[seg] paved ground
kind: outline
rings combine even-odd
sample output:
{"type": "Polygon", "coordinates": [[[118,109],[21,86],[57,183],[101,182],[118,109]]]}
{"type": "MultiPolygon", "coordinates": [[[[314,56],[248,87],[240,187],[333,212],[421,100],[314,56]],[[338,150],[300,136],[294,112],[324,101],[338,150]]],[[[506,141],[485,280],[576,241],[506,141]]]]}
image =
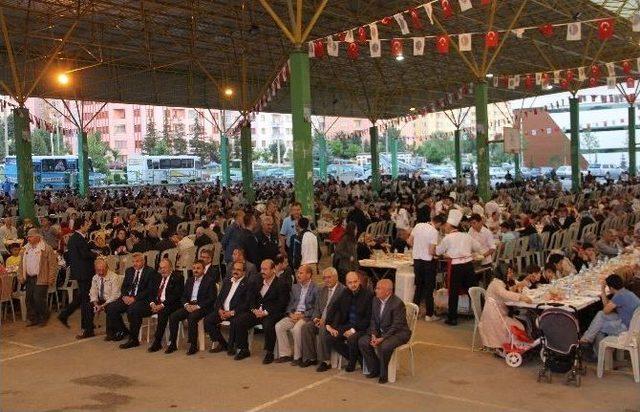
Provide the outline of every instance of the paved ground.
{"type": "MultiPolygon", "coordinates": [[[[403,355],[397,383],[383,386],[365,379],[362,374],[331,371],[320,374],[311,369],[280,365],[265,366],[260,363],[262,338],[257,335],[252,358],[238,362],[222,354],[201,353],[188,358],[183,351],[169,355],[162,353],[148,354],[144,347],[124,351],[102,340],[102,335],[86,341],[75,341],[74,333],[52,320],[46,328],[25,328],[22,322],[3,324],[0,348],[1,409],[8,411],[40,410],[53,411],[98,410],[138,411],[155,410],[308,410],[331,409],[353,410],[372,409],[379,410],[482,411],[511,410],[586,411],[640,411],[640,385],[635,384],[628,368],[607,374],[603,380],[597,378],[592,364],[580,388],[566,386],[559,375],[552,384],[536,383],[537,359],[533,359],[521,368],[512,369],[490,354],[470,351],[472,320],[466,321],[456,328],[449,328],[441,323],[433,324],[419,322],[416,346],[416,376],[410,376],[407,356],[403,355]]],[[[70,322],[76,326],[79,320],[75,316],[70,322]]]]}

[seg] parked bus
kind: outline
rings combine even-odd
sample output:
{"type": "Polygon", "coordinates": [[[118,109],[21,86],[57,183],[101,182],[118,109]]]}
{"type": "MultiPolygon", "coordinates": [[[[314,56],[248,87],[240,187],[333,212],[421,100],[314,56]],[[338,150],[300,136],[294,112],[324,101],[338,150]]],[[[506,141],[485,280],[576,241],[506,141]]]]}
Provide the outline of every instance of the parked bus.
{"type": "Polygon", "coordinates": [[[152,184],[152,185],[173,183],[178,184],[194,182],[198,182],[202,180],[202,165],[200,157],[184,155],[178,156],[160,156],[132,155],[127,158],[127,172],[128,184],[136,184],[141,185],[152,184]]]}
{"type": "MultiPolygon", "coordinates": [[[[77,188],[79,175],[78,170],[78,159],[77,155],[64,155],[60,156],[32,156],[34,179],[34,190],[54,189],[77,188]]],[[[17,170],[17,163],[16,156],[8,156],[5,160],[5,177],[12,183],[18,183],[17,170]]],[[[89,182],[90,186],[102,186],[105,182],[105,174],[94,172],[91,159],[88,159],[89,177],[89,182]]]]}

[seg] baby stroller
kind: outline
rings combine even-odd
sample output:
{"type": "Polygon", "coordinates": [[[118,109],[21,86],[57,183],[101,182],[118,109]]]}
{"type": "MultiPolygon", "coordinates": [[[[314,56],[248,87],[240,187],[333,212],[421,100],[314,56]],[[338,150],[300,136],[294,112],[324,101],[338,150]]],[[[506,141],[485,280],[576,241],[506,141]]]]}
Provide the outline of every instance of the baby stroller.
{"type": "Polygon", "coordinates": [[[575,316],[577,310],[571,306],[564,306],[560,304],[539,304],[536,308],[544,310],[537,320],[537,324],[541,334],[541,340],[542,346],[540,354],[543,365],[539,371],[537,379],[540,383],[544,377],[550,383],[552,379],[552,372],[566,374],[566,384],[574,383],[579,388],[581,381],[581,376],[586,374],[586,370],[582,364],[582,356],[579,341],[579,323],[575,316]]]}
{"type": "Polygon", "coordinates": [[[518,367],[522,364],[524,355],[532,349],[538,346],[541,340],[537,339],[533,339],[528,335],[526,331],[514,325],[508,325],[500,312],[494,299],[488,297],[486,305],[494,305],[495,313],[499,314],[503,325],[508,332],[509,336],[509,341],[503,343],[502,347],[495,353],[504,358],[507,365],[511,367],[518,367]]]}

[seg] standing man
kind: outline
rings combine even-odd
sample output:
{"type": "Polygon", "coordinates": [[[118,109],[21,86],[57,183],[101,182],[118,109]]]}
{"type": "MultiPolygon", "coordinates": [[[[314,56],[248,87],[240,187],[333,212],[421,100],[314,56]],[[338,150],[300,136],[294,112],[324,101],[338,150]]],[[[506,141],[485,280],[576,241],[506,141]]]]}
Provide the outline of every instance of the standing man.
{"type": "Polygon", "coordinates": [[[250,356],[248,345],[248,330],[258,324],[262,324],[264,332],[264,345],[265,353],[263,364],[273,363],[274,357],[273,353],[276,341],[275,325],[284,315],[289,297],[289,288],[282,279],[276,277],[275,265],[272,261],[266,260],[261,267],[262,282],[252,283],[252,289],[249,293],[249,311],[239,315],[232,325],[232,331],[238,351],[234,359],[241,360],[250,356]]]}
{"type": "Polygon", "coordinates": [[[371,322],[368,333],[359,339],[359,348],[370,371],[367,377],[372,378],[379,377],[379,383],[383,384],[388,382],[388,365],[394,350],[398,347],[408,342],[411,336],[411,331],[407,324],[405,304],[400,298],[393,294],[393,283],[388,279],[382,279],[377,282],[375,292],[376,296],[373,301],[371,322]],[[379,355],[375,353],[377,348],[379,351],[379,355]]]}
{"type": "Polygon", "coordinates": [[[473,213],[470,218],[470,226],[468,232],[481,246],[485,250],[484,254],[484,258],[481,264],[485,267],[492,264],[492,256],[496,249],[493,233],[485,226],[481,215],[473,213]]]}
{"type": "Polygon", "coordinates": [[[277,235],[274,235],[273,231],[274,221],[272,217],[268,215],[263,215],[261,218],[261,227],[259,232],[256,236],[258,247],[258,264],[262,263],[266,259],[275,260],[279,252],[279,247],[277,235]]]}
{"type": "Polygon", "coordinates": [[[313,274],[310,266],[304,265],[299,268],[297,275],[298,282],[293,285],[285,317],[278,322],[275,327],[279,351],[279,357],[275,363],[281,363],[292,361],[292,366],[298,366],[302,363],[301,336],[301,332],[303,325],[311,319],[317,295],[317,287],[311,279],[313,274]],[[293,357],[290,343],[287,331],[291,331],[294,343],[293,357]]]}
{"type": "Polygon", "coordinates": [[[178,309],[170,315],[169,321],[170,337],[170,343],[165,351],[166,355],[177,351],[177,338],[179,322],[188,319],[188,339],[190,346],[186,355],[193,355],[198,352],[198,322],[211,312],[217,296],[217,288],[214,279],[208,276],[204,276],[204,263],[200,260],[196,260],[192,265],[193,276],[188,279],[186,283],[182,299],[183,307],[178,309]]]}
{"type": "Polygon", "coordinates": [[[359,357],[358,342],[360,337],[364,335],[370,325],[373,295],[369,290],[361,286],[359,275],[353,271],[346,274],[347,289],[340,296],[331,309],[327,319],[326,329],[327,333],[327,347],[334,349],[341,355],[348,359],[347,372],[353,372],[359,357]]]}
{"type": "Polygon", "coordinates": [[[151,280],[156,274],[154,270],[150,267],[145,265],[145,259],[143,253],[133,253],[133,266],[125,270],[125,275],[121,289],[121,298],[113,302],[106,306],[107,323],[106,326],[107,332],[106,341],[120,341],[129,333],[129,340],[120,347],[125,348],[133,347],[138,340],[138,335],[140,324],[135,323],[131,324],[131,330],[127,330],[122,318],[122,314],[126,312],[128,314],[136,312],[139,313],[145,309],[149,304],[149,292],[148,288],[151,280]]]}
{"type": "Polygon", "coordinates": [[[426,221],[419,221],[413,229],[407,241],[408,245],[412,246],[412,252],[414,263],[415,287],[414,303],[419,306],[423,299],[425,300],[426,313],[425,318],[426,322],[436,321],[439,319],[434,313],[434,306],[433,293],[435,289],[436,281],[437,263],[434,258],[439,236],[439,230],[444,222],[442,215],[434,215],[430,224],[426,221]]]}
{"type": "MultiPolygon", "coordinates": [[[[150,283],[149,290],[151,300],[149,304],[150,315],[157,314],[157,321],[153,344],[148,348],[148,352],[158,352],[162,347],[161,343],[170,315],[180,308],[182,296],[184,292],[184,276],[179,272],[173,272],[173,266],[169,259],[163,258],[159,264],[159,276],[155,276],[150,283]]],[[[131,324],[134,319],[130,319],[131,324]]]]}
{"type": "Polygon", "coordinates": [[[458,231],[458,226],[462,218],[462,212],[457,209],[451,209],[444,229],[446,234],[440,243],[436,246],[436,253],[450,260],[451,267],[448,285],[448,315],[445,323],[451,326],[457,325],[459,292],[468,288],[476,285],[477,281],[473,265],[473,253],[487,253],[480,245],[470,234],[458,231]]]}
{"type": "Polygon", "coordinates": [[[305,217],[301,217],[298,221],[298,234],[293,242],[293,252],[292,256],[293,266],[296,269],[303,265],[309,265],[315,276],[318,269],[318,251],[319,249],[317,237],[309,229],[309,220],[305,217]]]}
{"type": "Polygon", "coordinates": [[[46,325],[49,315],[47,308],[47,300],[48,290],[50,286],[55,284],[58,270],[58,265],[56,252],[47,243],[43,241],[40,233],[37,229],[33,228],[28,230],[27,237],[28,242],[24,247],[18,271],[19,280],[21,284],[26,284],[26,299],[27,317],[30,323],[26,326],[46,325]]]}
{"type": "Polygon", "coordinates": [[[280,239],[281,253],[289,253],[292,246],[291,244],[291,240],[297,233],[297,221],[300,220],[302,207],[300,202],[293,202],[290,207],[290,215],[283,220],[280,232],[280,239]]]}
{"type": "Polygon", "coordinates": [[[302,360],[301,367],[307,367],[321,362],[317,369],[319,371],[325,371],[330,369],[330,349],[326,344],[326,337],[327,331],[325,327],[328,311],[344,290],[344,285],[338,282],[338,274],[335,268],[329,267],[323,270],[323,281],[324,285],[318,293],[310,320],[305,323],[302,327],[301,334],[301,340],[302,360]]]}
{"type": "Polygon", "coordinates": [[[258,248],[258,243],[254,232],[256,227],[256,217],[251,213],[246,213],[243,220],[244,226],[239,233],[237,246],[245,251],[245,259],[257,267],[262,262],[258,260],[259,251],[258,248]]]}
{"type": "Polygon", "coordinates": [[[78,217],[75,223],[77,229],[70,237],[67,244],[67,259],[71,272],[71,278],[78,282],[78,299],[74,299],[63,312],[57,317],[64,326],[69,327],[68,322],[69,317],[79,306],[81,310],[81,323],[82,333],[76,336],[77,339],[82,339],[94,336],[93,309],[89,295],[92,279],[94,275],[94,261],[97,255],[92,250],[86,238],[91,224],[90,220],[85,220],[84,217],[78,217]]]}

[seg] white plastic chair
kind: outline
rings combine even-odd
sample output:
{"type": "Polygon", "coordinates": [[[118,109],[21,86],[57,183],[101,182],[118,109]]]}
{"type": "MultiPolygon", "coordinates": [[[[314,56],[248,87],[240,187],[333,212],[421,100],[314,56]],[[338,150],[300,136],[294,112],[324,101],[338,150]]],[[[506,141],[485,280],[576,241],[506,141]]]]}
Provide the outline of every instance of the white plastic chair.
{"type": "Polygon", "coordinates": [[[486,295],[486,290],[480,287],[471,287],[468,291],[474,316],[474,328],[472,342],[471,350],[474,351],[475,347],[475,343],[477,334],[478,324],[479,324],[482,312],[482,298],[486,295]]]}
{"type": "Polygon", "coordinates": [[[410,353],[410,361],[411,375],[415,377],[415,357],[413,347],[414,340],[419,308],[416,304],[409,302],[405,303],[407,322],[411,332],[411,337],[407,343],[396,348],[391,356],[388,367],[388,381],[392,383],[396,381],[396,377],[398,365],[398,355],[400,351],[408,349],[410,353]]]}
{"type": "Polygon", "coordinates": [[[78,285],[77,281],[70,278],[70,267],[67,267],[65,274],[65,279],[62,286],[58,287],[58,291],[61,291],[66,294],[67,298],[67,304],[70,304],[73,300],[73,292],[78,289],[78,285]]]}
{"type": "Polygon", "coordinates": [[[144,253],[144,254],[146,261],[146,265],[154,269],[154,270],[158,268],[157,261],[158,259],[159,251],[155,250],[150,250],[144,253]]]}
{"type": "Polygon", "coordinates": [[[636,309],[631,320],[628,331],[622,333],[618,336],[610,336],[606,337],[600,342],[598,350],[598,359],[597,374],[599,378],[602,378],[604,370],[613,367],[613,359],[612,354],[613,350],[628,351],[630,354],[635,383],[640,383],[640,309],[636,309]]]}
{"type": "Polygon", "coordinates": [[[48,299],[48,301],[50,297],[51,299],[49,302],[49,309],[51,310],[52,307],[55,300],[58,312],[60,311],[60,302],[58,294],[57,283],[57,279],[59,275],[59,272],[56,272],[56,276],[54,281],[53,284],[48,287],[48,296],[47,294],[48,299]]]}

